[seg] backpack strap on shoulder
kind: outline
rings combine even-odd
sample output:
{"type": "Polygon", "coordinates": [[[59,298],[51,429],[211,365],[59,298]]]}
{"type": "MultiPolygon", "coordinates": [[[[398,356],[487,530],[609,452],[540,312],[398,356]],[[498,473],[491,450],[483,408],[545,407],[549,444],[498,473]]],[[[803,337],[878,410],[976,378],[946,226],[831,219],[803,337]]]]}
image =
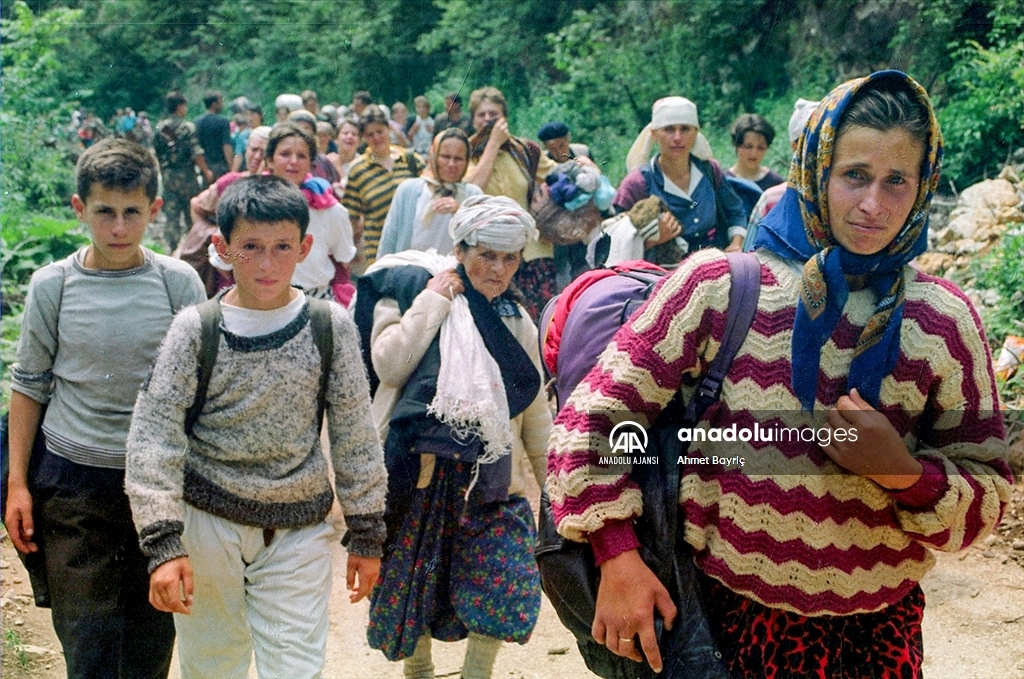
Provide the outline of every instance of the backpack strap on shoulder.
{"type": "Polygon", "coordinates": [[[727,253],[731,277],[731,282],[725,330],[722,343],[715,357],[700,382],[686,409],[684,421],[692,425],[697,422],[705,410],[719,398],[725,376],[748,332],[757,309],[760,287],[761,268],[757,257],[752,253],[727,253]]]}
{"type": "Polygon", "coordinates": [[[707,163],[711,166],[713,187],[717,193],[717,190],[721,187],[724,180],[724,173],[721,167],[717,161],[713,159],[708,159],[707,163]]]}
{"type": "Polygon", "coordinates": [[[185,419],[185,434],[190,434],[205,403],[211,375],[218,354],[222,314],[219,300],[211,299],[196,306],[201,321],[200,346],[197,358],[198,362],[197,371],[197,387],[193,402],[186,412],[185,419]]]}
{"type": "Polygon", "coordinates": [[[334,341],[330,303],[324,300],[316,299],[309,299],[310,324],[316,346],[321,358],[321,376],[317,399],[317,414],[318,428],[322,428],[323,419],[325,411],[327,389],[333,357],[334,341]]]}

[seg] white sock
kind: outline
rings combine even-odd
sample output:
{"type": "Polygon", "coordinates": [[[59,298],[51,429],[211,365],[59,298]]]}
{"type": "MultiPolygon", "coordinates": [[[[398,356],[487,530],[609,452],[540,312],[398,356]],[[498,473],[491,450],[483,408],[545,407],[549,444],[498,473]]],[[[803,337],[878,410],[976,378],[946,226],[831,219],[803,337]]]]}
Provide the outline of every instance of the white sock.
{"type": "Polygon", "coordinates": [[[503,642],[499,639],[485,636],[470,632],[462,674],[462,679],[490,679],[497,654],[503,642]]]}
{"type": "Polygon", "coordinates": [[[431,637],[429,633],[420,637],[417,642],[414,653],[411,657],[405,659],[403,669],[405,679],[435,679],[435,667],[432,661],[431,646],[431,637]]]}

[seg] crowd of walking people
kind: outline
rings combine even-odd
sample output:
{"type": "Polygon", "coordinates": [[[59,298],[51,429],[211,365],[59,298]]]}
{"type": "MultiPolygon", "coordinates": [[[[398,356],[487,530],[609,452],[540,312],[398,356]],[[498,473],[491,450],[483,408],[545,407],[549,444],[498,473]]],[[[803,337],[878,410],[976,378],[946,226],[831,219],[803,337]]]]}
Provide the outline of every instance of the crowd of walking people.
{"type": "Polygon", "coordinates": [[[853,437],[709,440],[692,444],[680,469],[678,558],[692,560],[714,651],[715,677],[921,677],[923,578],[936,550],[957,551],[983,540],[1003,515],[1012,479],[988,345],[976,311],[957,286],[913,268],[926,246],[927,217],[941,167],[943,139],[927,92],[903,72],[885,71],[840,84],[820,102],[797,101],[789,128],[792,163],[782,174],[762,164],[776,131],[759,114],[740,115],[730,130],[736,162],[724,168],[706,142],[696,102],[673,94],[657,100],[624,161],[628,172],[617,189],[563,121],[550,121],[528,138],[510,130],[508,101],[494,86],[449,95],[437,116],[424,96],[385,107],[360,90],[348,105],[321,105],[315,90],[276,97],[272,126],[253,103],[210,92],[193,122],[183,93],[170,91],[160,121],[122,109],[108,139],[87,115],[75,123],[83,146],[72,203],[92,242],[32,276],[13,375],[5,522],[17,550],[28,556],[64,652],[69,677],[167,677],[175,638],[183,678],[247,677],[254,658],[259,677],[320,677],[324,670],[331,590],[332,503],[337,500],[345,520],[346,584],[351,602],[370,599],[367,640],[412,679],[435,677],[430,643],[469,638],[462,677],[489,678],[502,643],[526,643],[537,621],[542,597],[529,488],[545,487],[560,534],[589,544],[600,577],[591,640],[663,677],[696,677],[673,592],[642,558],[636,527],[646,506],[628,465],[608,465],[613,427],[625,420],[650,426],[678,393],[688,399],[726,341],[732,252],[753,252],[760,284],[750,329],[698,426],[858,431],[853,437]],[[545,388],[540,345],[549,332],[544,306],[587,269],[639,264],[665,275],[557,412],[545,388]],[[152,232],[174,256],[160,255],[141,244],[152,232]],[[744,458],[733,466],[699,461],[744,458]]]}

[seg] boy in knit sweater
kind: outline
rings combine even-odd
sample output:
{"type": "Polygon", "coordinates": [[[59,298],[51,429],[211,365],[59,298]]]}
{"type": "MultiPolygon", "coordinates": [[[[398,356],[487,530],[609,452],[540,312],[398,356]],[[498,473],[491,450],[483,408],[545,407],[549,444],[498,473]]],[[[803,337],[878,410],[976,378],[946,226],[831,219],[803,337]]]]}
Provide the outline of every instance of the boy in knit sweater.
{"type": "Polygon", "coordinates": [[[154,253],[141,245],[146,229],[163,205],[158,195],[159,167],[151,152],[137,143],[114,138],[92,145],[79,159],[72,205],[79,219],[89,228],[91,243],[77,252],[32,274],[15,363],[11,368],[10,435],[10,470],[5,523],[14,545],[23,553],[34,553],[45,571],[54,628],[63,648],[67,674],[72,679],[127,676],[149,679],[166,678],[171,660],[175,633],[171,616],[154,610],[147,600],[148,575],[124,489],[126,439],[136,396],[176,311],[205,299],[200,279],[188,264],[154,253]],[[41,422],[44,446],[36,430],[41,422]]]}
{"type": "MultiPolygon", "coordinates": [[[[126,485],[143,552],[150,558],[150,600],[157,609],[174,612],[183,677],[246,677],[253,652],[260,677],[319,677],[324,664],[331,585],[330,526],[326,521],[333,499],[326,460],[320,448],[318,413],[321,361],[305,296],[290,284],[295,266],[306,257],[312,244],[307,201],[295,185],[271,175],[238,179],[221,197],[217,213],[219,232],[213,239],[219,256],[233,265],[236,285],[216,298],[222,313],[218,349],[203,407],[189,432],[184,418],[196,395],[201,326],[199,311],[190,308],[174,322],[138,400],[129,437],[126,485]]],[[[382,450],[370,417],[370,397],[354,324],[343,307],[330,304],[333,348],[325,400],[336,493],[347,523],[347,583],[352,603],[366,597],[377,579],[384,536],[383,516],[386,479],[382,450]]]]}

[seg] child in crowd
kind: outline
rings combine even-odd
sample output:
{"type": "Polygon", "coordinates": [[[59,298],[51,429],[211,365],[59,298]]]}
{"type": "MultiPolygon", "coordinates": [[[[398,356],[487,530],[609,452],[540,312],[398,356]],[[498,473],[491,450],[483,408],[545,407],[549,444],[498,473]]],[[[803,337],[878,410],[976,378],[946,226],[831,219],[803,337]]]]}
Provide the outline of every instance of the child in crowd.
{"type": "Polygon", "coordinates": [[[88,148],[79,159],[72,205],[79,219],[88,226],[92,243],[72,255],[36,271],[30,283],[15,364],[11,367],[10,436],[10,472],[5,522],[14,545],[25,554],[42,550],[54,628],[63,648],[68,678],[119,677],[164,678],[169,670],[174,640],[172,616],[155,610],[147,600],[148,574],[124,488],[126,441],[135,398],[176,311],[206,298],[197,273],[184,262],[156,254],[141,246],[144,233],[163,205],[158,192],[159,169],[155,157],[142,145],[123,139],[108,139],[88,148]],[[41,422],[45,445],[35,440],[41,422]]]}
{"type": "Polygon", "coordinates": [[[336,491],[348,528],[347,582],[353,603],[367,596],[378,576],[384,533],[385,470],[382,450],[371,420],[369,390],[362,365],[356,329],[343,307],[308,298],[290,284],[295,267],[310,253],[309,208],[301,190],[286,179],[264,175],[238,179],[220,197],[214,243],[221,258],[233,265],[235,285],[209,303],[220,310],[218,346],[203,405],[190,428],[185,415],[195,401],[202,326],[200,311],[190,308],[171,326],[148,381],[140,391],[128,443],[127,488],[143,551],[151,560],[150,600],[158,609],[175,613],[182,677],[246,677],[253,652],[260,677],[320,677],[325,658],[331,585],[330,524],[325,521],[334,499],[320,442],[319,403],[325,402],[336,491]],[[333,346],[323,402],[318,395],[322,382],[320,340],[314,333],[313,305],[328,305],[333,346]]]}

